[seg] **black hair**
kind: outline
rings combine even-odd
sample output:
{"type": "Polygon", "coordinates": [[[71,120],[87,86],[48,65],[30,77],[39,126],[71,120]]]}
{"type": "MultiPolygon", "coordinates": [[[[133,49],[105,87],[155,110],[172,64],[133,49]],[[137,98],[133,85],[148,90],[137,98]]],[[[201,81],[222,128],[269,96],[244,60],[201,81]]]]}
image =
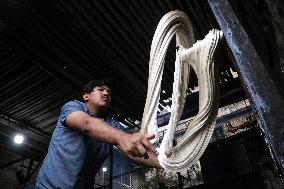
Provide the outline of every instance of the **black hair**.
{"type": "MultiPolygon", "coordinates": [[[[84,102],[83,95],[87,93],[88,94],[90,94],[93,90],[95,87],[100,86],[98,87],[105,85],[109,87],[110,87],[110,81],[106,79],[95,79],[97,80],[93,80],[85,85],[83,88],[83,89],[81,93],[81,97],[78,99],[83,102],[84,102]]],[[[111,108],[107,108],[109,109],[100,116],[107,118],[105,117],[111,116],[112,112],[112,109],[111,108]]]]}
{"type": "Polygon", "coordinates": [[[80,95],[80,96],[77,97],[78,100],[84,102],[83,95],[86,94],[90,94],[95,87],[97,86],[101,86],[105,85],[109,87],[110,87],[110,81],[106,79],[95,79],[97,80],[93,80],[88,83],[84,86],[80,95]]]}
{"type": "Polygon", "coordinates": [[[98,86],[102,86],[105,85],[109,87],[110,87],[110,83],[109,80],[105,79],[96,79],[98,80],[94,80],[88,83],[84,86],[81,94],[82,96],[87,93],[87,94],[91,93],[94,88],[94,87],[98,86]]]}

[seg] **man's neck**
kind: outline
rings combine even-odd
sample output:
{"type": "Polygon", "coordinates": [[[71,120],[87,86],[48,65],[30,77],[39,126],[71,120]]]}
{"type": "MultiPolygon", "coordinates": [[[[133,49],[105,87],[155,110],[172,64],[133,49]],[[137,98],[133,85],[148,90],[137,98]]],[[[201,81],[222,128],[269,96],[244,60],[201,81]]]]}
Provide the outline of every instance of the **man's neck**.
{"type": "Polygon", "coordinates": [[[102,115],[103,114],[102,111],[97,108],[93,105],[85,102],[85,103],[88,108],[90,115],[94,117],[100,118],[102,115]]]}

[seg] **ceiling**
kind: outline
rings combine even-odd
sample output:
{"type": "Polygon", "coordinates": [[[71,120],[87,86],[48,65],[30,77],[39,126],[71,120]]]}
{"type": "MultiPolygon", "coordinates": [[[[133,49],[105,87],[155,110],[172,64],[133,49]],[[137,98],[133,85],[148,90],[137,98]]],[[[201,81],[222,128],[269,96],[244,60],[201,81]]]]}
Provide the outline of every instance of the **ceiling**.
{"type": "MultiPolygon", "coordinates": [[[[141,120],[146,98],[148,73],[148,66],[151,42],[156,28],[163,15],[172,10],[182,10],[188,14],[193,24],[196,39],[202,39],[211,28],[219,28],[207,2],[203,0],[156,0],[112,0],[104,1],[94,0],[90,1],[46,0],[39,1],[33,0],[0,0],[0,67],[0,116],[0,141],[1,145],[28,155],[33,151],[33,157],[37,158],[46,151],[47,145],[57,120],[61,106],[66,102],[79,96],[82,86],[89,81],[96,78],[110,78],[112,85],[113,100],[112,105],[115,117],[129,126],[140,126],[134,124],[134,120],[141,120]],[[11,134],[17,131],[25,133],[29,138],[24,152],[20,149],[11,145],[9,141],[11,134]]],[[[221,105],[232,103],[246,97],[238,79],[233,77],[231,70],[235,70],[233,66],[234,59],[225,42],[220,45],[214,61],[220,66],[221,86],[221,105]]],[[[165,93],[161,93],[161,107],[168,104],[163,101],[171,96],[174,69],[175,45],[173,40],[167,54],[162,86],[165,93]]],[[[199,85],[197,78],[193,75],[190,80],[190,90],[199,85]]],[[[188,98],[196,99],[193,103],[197,104],[198,93],[189,94],[188,98]]],[[[187,102],[185,112],[194,106],[187,102]]]]}

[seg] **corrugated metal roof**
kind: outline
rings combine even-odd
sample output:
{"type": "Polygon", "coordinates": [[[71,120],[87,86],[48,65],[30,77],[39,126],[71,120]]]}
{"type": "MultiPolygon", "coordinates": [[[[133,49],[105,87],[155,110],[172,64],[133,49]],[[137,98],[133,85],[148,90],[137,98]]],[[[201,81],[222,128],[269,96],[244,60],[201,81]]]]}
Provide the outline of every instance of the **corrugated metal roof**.
{"type": "MultiPolygon", "coordinates": [[[[26,0],[24,1],[3,1],[0,10],[0,31],[1,35],[0,42],[0,95],[1,101],[0,106],[1,114],[9,116],[32,127],[37,128],[44,132],[51,133],[55,126],[60,109],[64,102],[76,97],[80,94],[81,87],[87,82],[95,78],[103,77],[112,79],[113,109],[118,118],[123,121],[127,118],[130,123],[141,119],[146,98],[148,73],[148,65],[151,42],[156,28],[163,15],[172,10],[181,10],[187,13],[192,21],[196,39],[202,39],[211,28],[219,28],[207,2],[195,0],[142,0],[76,1],[62,0],[58,1],[52,0],[46,1],[26,0]]],[[[175,49],[173,40],[167,54],[162,86],[161,103],[167,105],[163,101],[171,96],[174,69],[175,49]]],[[[234,80],[230,70],[234,61],[227,46],[222,44],[216,55],[216,61],[220,66],[221,82],[229,82],[234,80]]],[[[198,85],[196,76],[192,76],[190,85],[192,89],[198,85]]]]}

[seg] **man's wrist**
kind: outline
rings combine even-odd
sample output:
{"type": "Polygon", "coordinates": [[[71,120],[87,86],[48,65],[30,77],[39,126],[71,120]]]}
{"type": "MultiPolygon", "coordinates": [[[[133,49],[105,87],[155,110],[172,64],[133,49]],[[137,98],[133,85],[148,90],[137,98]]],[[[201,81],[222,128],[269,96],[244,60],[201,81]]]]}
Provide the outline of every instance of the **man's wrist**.
{"type": "Polygon", "coordinates": [[[114,145],[116,145],[120,146],[121,144],[122,139],[126,137],[127,133],[126,133],[122,131],[118,130],[119,131],[115,133],[114,136],[114,142],[113,140],[114,145]]]}

